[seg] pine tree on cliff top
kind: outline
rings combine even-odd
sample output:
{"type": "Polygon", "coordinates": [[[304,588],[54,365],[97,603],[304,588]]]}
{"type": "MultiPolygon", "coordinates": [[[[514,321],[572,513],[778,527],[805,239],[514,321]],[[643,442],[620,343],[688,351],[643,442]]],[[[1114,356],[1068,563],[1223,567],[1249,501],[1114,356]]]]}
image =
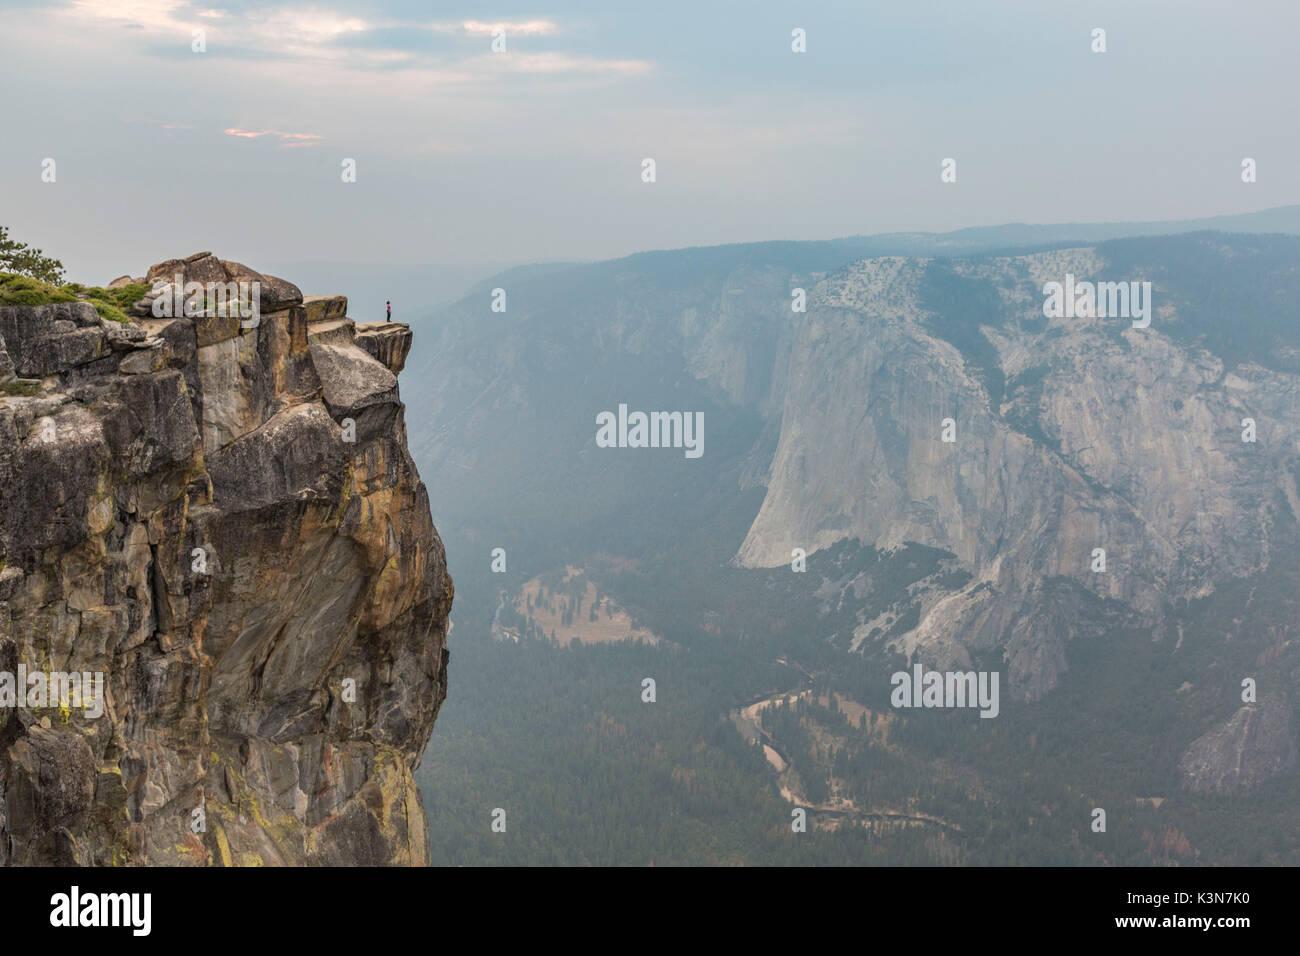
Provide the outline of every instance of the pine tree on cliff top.
{"type": "Polygon", "coordinates": [[[7,227],[0,226],[0,270],[26,276],[55,285],[63,284],[64,270],[60,261],[44,256],[41,250],[32,248],[27,244],[10,239],[7,227]]]}

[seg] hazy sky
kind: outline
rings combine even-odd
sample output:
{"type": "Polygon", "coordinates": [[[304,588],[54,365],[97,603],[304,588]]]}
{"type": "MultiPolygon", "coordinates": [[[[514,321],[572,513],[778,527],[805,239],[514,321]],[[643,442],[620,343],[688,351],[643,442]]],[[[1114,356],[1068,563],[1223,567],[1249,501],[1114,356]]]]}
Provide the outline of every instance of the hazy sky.
{"type": "Polygon", "coordinates": [[[18,4],[0,1],[0,77],[5,93],[0,152],[0,224],[66,262],[72,277],[99,281],[201,248],[247,262],[313,259],[450,263],[606,258],[645,249],[781,238],[795,239],[1028,222],[1170,219],[1248,211],[1300,201],[1300,124],[1296,123],[1298,2],[1230,0],[792,2],[390,3],[221,3],[216,0],[87,0],[18,4]],[[1239,164],[1246,155],[1258,161],[1258,183],[1242,184],[1239,164]],[[940,184],[940,161],[957,158],[958,182],[940,184]],[[791,29],[807,31],[807,53],[791,53],[791,29]],[[1107,53],[1090,51],[1095,26],[1107,30],[1107,53]],[[640,181],[644,157],[656,159],[657,183],[640,181]],[[491,52],[494,25],[506,30],[506,53],[491,52]],[[343,159],[356,159],[357,183],[341,182],[343,159]],[[57,182],[40,181],[45,158],[56,160],[57,182]],[[192,52],[194,29],[206,31],[206,53],[192,52]]]}

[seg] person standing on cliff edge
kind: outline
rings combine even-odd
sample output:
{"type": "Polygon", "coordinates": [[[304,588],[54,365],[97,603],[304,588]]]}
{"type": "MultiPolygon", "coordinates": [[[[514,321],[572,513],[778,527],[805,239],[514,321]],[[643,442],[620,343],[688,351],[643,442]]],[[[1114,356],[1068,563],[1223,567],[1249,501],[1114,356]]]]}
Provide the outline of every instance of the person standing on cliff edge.
{"type": "Polygon", "coordinates": [[[391,316],[392,312],[391,305],[391,300],[386,301],[387,311],[387,316],[386,321],[391,322],[391,316]]]}

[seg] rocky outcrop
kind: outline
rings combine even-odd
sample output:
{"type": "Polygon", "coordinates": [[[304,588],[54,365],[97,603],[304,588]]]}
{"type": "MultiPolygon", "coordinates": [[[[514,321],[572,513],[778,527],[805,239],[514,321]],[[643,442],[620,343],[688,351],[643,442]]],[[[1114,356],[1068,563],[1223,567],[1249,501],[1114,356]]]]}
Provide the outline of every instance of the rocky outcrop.
{"type": "Polygon", "coordinates": [[[1178,764],[1184,787],[1194,792],[1223,796],[1245,795],[1254,792],[1266,781],[1291,769],[1296,763],[1296,746],[1292,728],[1292,713],[1284,698],[1276,695],[1241,707],[1234,715],[1191,743],[1178,764]]]}
{"type": "Polygon", "coordinates": [[[356,343],[395,374],[399,374],[403,370],[413,337],[409,326],[403,323],[385,322],[363,323],[356,328],[356,343]]]}
{"type": "Polygon", "coordinates": [[[6,342],[5,350],[18,377],[37,378],[47,375],[66,373],[74,368],[88,366],[105,369],[112,368],[113,341],[124,343],[131,339],[144,339],[144,335],[139,329],[132,332],[101,319],[93,306],[85,301],[0,309],[0,334],[6,342]],[[103,357],[110,357],[108,363],[93,364],[103,357]]]}
{"type": "Polygon", "coordinates": [[[306,312],[309,324],[327,320],[340,320],[346,318],[348,301],[345,296],[337,295],[305,295],[302,299],[302,304],[306,312]]]}
{"type": "MultiPolygon", "coordinates": [[[[153,285],[150,292],[134,306],[134,314],[140,318],[155,314],[153,310],[154,300],[160,295],[182,295],[187,284],[198,283],[206,287],[212,285],[245,284],[250,287],[257,284],[261,311],[266,313],[279,311],[303,304],[303,295],[297,286],[283,279],[258,272],[241,263],[219,259],[208,252],[200,252],[182,259],[167,260],[151,267],[145,277],[145,283],[153,285]]],[[[346,299],[342,297],[318,297],[313,298],[338,298],[346,305],[346,299]]]]}
{"type": "Polygon", "coordinates": [[[8,353],[2,336],[0,336],[0,384],[12,381],[16,376],[12,360],[8,353]]]}
{"type": "Polygon", "coordinates": [[[15,864],[426,864],[425,820],[413,776],[446,690],[446,630],[453,589],[424,486],[408,452],[396,376],[406,349],[393,344],[379,357],[355,340],[343,297],[303,297],[294,285],[205,253],[154,265],[146,279],[261,283],[261,314],[253,324],[208,309],[192,316],[154,318],[151,298],[136,307],[139,322],[104,322],[89,303],[0,308],[1,356],[30,387],[0,391],[0,862],[15,864]],[[4,674],[103,676],[102,694],[45,694],[5,705],[4,674]]]}

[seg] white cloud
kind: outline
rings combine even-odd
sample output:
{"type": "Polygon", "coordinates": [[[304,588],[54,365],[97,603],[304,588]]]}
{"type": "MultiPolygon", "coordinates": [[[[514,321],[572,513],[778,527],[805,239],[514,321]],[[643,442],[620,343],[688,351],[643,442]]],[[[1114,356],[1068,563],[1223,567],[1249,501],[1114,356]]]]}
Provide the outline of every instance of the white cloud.
{"type": "Polygon", "coordinates": [[[373,28],[373,24],[360,18],[336,13],[329,10],[286,8],[251,14],[249,18],[255,30],[287,51],[306,50],[324,44],[330,44],[346,34],[364,32],[373,28]]]}
{"type": "Polygon", "coordinates": [[[650,71],[652,64],[641,60],[582,56],[558,51],[526,52],[514,50],[488,61],[478,53],[436,57],[432,52],[338,44],[342,40],[380,29],[402,28],[484,37],[501,28],[510,36],[545,37],[561,34],[556,22],[547,19],[488,21],[469,20],[433,24],[370,20],[321,6],[305,7],[269,6],[245,14],[233,13],[182,0],[72,0],[58,12],[65,18],[72,17],[83,30],[96,21],[136,27],[149,36],[176,38],[186,44],[197,23],[209,28],[209,50],[236,50],[264,54],[280,64],[298,59],[325,63],[351,74],[367,71],[416,72],[437,78],[439,85],[500,76],[501,71],[556,76],[632,76],[650,71]]]}
{"type": "Polygon", "coordinates": [[[507,36],[545,36],[554,35],[559,32],[556,24],[546,20],[534,20],[530,21],[500,21],[496,22],[464,21],[459,25],[467,34],[478,36],[488,36],[497,30],[504,30],[507,36]]]}
{"type": "Polygon", "coordinates": [[[141,28],[146,33],[156,35],[179,35],[186,38],[198,22],[220,21],[219,41],[231,48],[282,54],[315,54],[345,35],[371,30],[375,25],[359,17],[338,13],[325,8],[270,7],[241,16],[229,16],[227,11],[199,6],[182,0],[73,0],[59,12],[83,25],[88,21],[109,21],[141,28]]]}
{"type": "Polygon", "coordinates": [[[190,5],[179,0],[73,0],[60,13],[82,19],[94,19],[115,21],[157,32],[178,30],[187,26],[186,22],[177,16],[177,12],[190,5]]]}

